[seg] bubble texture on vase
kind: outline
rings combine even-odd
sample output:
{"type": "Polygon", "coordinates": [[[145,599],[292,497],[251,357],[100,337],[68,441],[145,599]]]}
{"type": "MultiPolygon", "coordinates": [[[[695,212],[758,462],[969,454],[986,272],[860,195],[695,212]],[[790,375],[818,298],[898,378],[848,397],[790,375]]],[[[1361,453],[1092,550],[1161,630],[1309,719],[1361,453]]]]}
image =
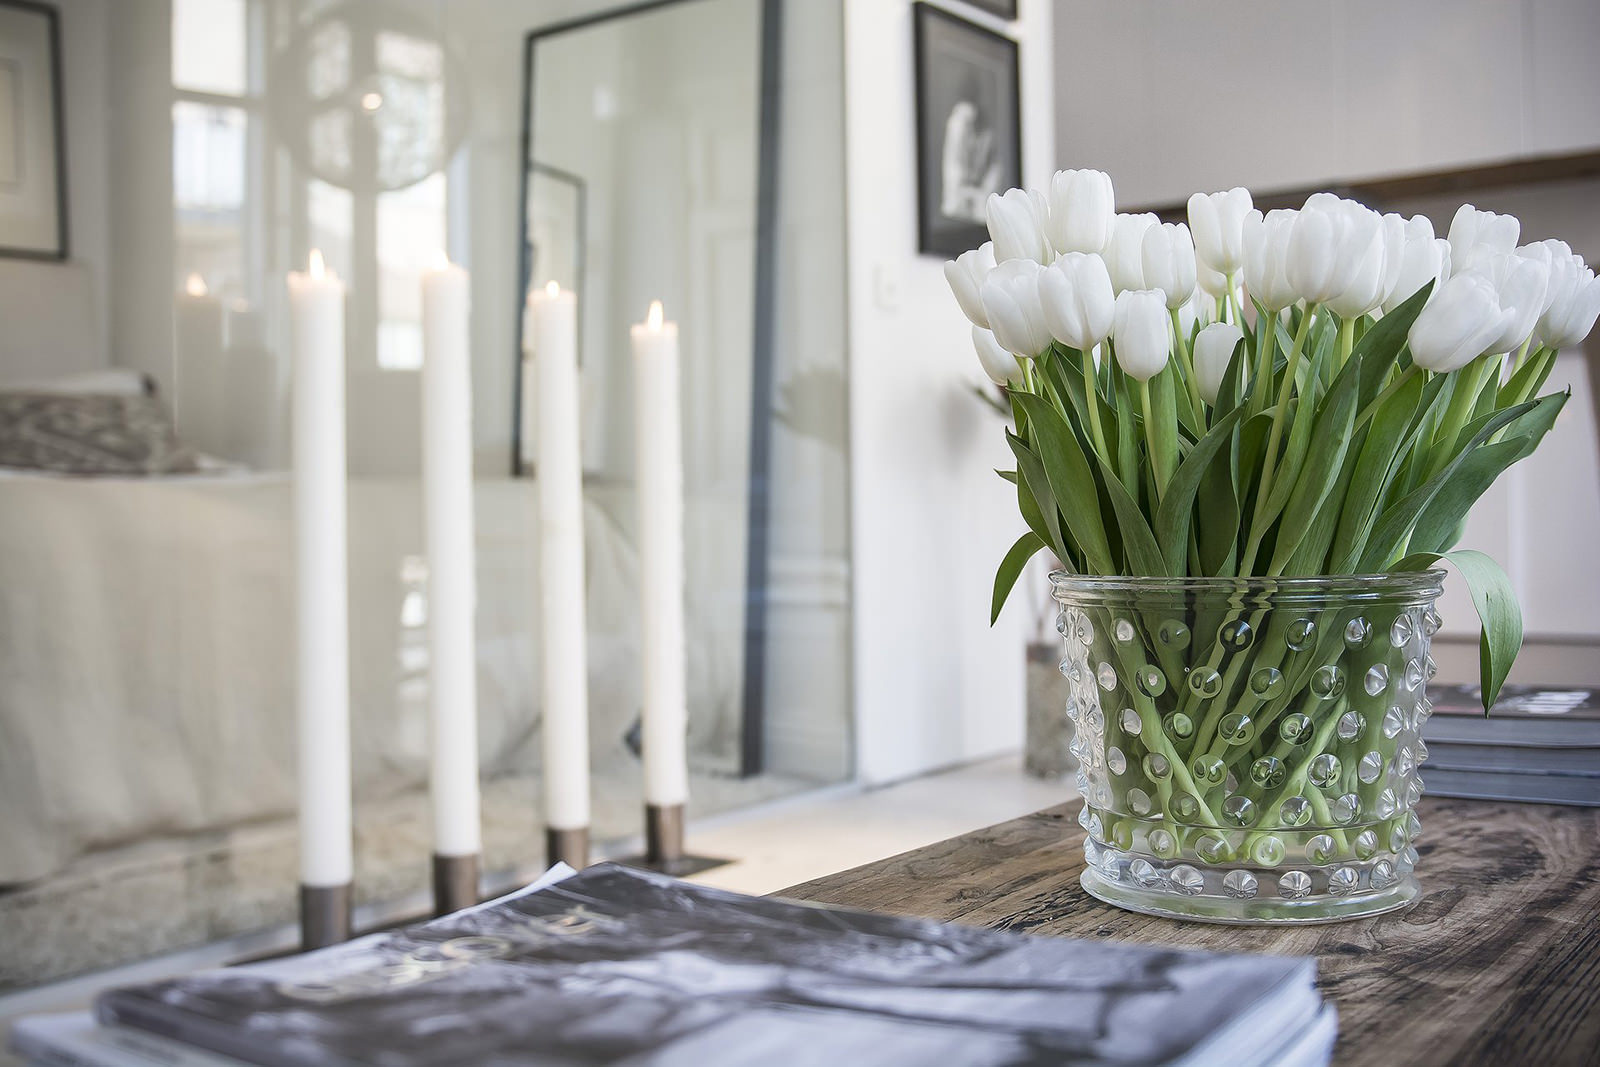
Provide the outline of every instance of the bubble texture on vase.
{"type": "Polygon", "coordinates": [[[1403,906],[1416,897],[1418,768],[1427,755],[1419,730],[1431,711],[1424,689],[1435,670],[1428,647],[1441,622],[1432,605],[1440,593],[1440,571],[1413,574],[1281,579],[1138,579],[1052,575],[1069,701],[1086,839],[1083,887],[1100,900],[1137,911],[1221,922],[1252,923],[1316,922],[1376,914],[1403,906]]]}

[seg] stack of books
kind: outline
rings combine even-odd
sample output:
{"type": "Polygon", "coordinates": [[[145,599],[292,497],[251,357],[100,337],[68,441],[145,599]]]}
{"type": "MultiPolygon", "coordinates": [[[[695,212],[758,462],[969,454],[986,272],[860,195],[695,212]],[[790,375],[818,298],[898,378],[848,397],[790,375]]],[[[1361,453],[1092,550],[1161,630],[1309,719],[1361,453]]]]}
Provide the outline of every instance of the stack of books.
{"type": "Polygon", "coordinates": [[[1428,687],[1434,714],[1423,723],[1421,734],[1427,749],[1427,761],[1421,773],[1428,794],[1484,799],[1600,806],[1600,695],[1593,690],[1507,686],[1487,717],[1483,713],[1480,690],[1474,686],[1428,687]]]}
{"type": "Polygon", "coordinates": [[[13,1049],[29,1063],[78,1065],[379,1064],[403,1067],[480,1064],[819,1064],[1143,1064],[1318,1065],[1330,1062],[1336,1016],[1317,991],[1314,960],[1046,938],[732,894],[613,864],[573,873],[559,869],[519,893],[444,918],[309,954],[107,992],[90,1013],[22,1020],[13,1031],[13,1049]]]}

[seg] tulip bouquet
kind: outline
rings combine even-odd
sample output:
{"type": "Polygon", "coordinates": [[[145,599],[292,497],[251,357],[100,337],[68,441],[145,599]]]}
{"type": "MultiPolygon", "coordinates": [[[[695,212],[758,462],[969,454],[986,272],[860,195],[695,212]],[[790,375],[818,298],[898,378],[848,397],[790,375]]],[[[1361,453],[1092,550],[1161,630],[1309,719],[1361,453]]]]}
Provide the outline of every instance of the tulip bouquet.
{"type": "MultiPolygon", "coordinates": [[[[1071,575],[1233,582],[1424,572],[1446,560],[1464,575],[1481,618],[1482,699],[1492,704],[1521,644],[1522,621],[1506,575],[1485,554],[1453,550],[1469,507],[1509,465],[1532,453],[1568,398],[1564,391],[1538,396],[1559,350],[1579,343],[1600,314],[1600,279],[1560,240],[1518,246],[1518,220],[1463,206],[1442,240],[1425,217],[1401,218],[1322,192],[1296,210],[1256,211],[1245,188],[1190,197],[1187,225],[1114,212],[1110,177],[1086,170],[1057,172],[1046,191],[1014,189],[987,201],[989,242],[944,267],[986,373],[1010,395],[1012,481],[1027,529],[999,565],[992,607],[997,616],[1027,561],[1047,549],[1071,575]]],[[[1269,623],[1241,594],[1228,611],[1184,625],[1110,613],[1098,625],[1118,630],[1114,642],[1080,654],[1094,719],[1119,795],[1090,793],[1091,840],[1115,841],[1094,807],[1168,821],[1140,824],[1140,846],[1156,855],[1189,856],[1160,826],[1243,827],[1243,836],[1212,840],[1210,857],[1268,861],[1284,841],[1261,828],[1349,826],[1308,840],[1318,863],[1361,858],[1369,820],[1401,809],[1385,781],[1405,792],[1417,753],[1392,751],[1396,734],[1422,717],[1400,707],[1386,665],[1364,661],[1348,695],[1334,652],[1307,653],[1298,672],[1290,661],[1313,620],[1290,613],[1269,623]],[[1276,638],[1280,654],[1270,661],[1237,655],[1256,635],[1276,638]],[[1117,722],[1121,691],[1114,684],[1138,676],[1117,722]],[[1368,753],[1380,719],[1390,748],[1368,753]],[[1321,766],[1327,791],[1310,789],[1321,766]]],[[[1416,629],[1437,627],[1431,608],[1377,621],[1399,650],[1416,629]]],[[[1369,610],[1334,623],[1356,651],[1379,617],[1369,610]]],[[[1390,875],[1349,870],[1326,883],[1377,889],[1390,875]]],[[[1094,627],[1066,612],[1062,627],[1083,627],[1085,648],[1094,627]]],[[[1421,701],[1421,679],[1410,679],[1411,701],[1421,701]]],[[[1302,892],[1299,871],[1281,894],[1302,892]]]]}

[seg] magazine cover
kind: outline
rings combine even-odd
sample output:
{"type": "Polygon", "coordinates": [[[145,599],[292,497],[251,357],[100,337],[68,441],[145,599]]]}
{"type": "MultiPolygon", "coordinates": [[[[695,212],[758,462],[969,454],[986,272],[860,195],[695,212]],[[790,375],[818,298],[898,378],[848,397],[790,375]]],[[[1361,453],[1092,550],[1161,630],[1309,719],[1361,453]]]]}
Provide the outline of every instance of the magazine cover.
{"type": "Polygon", "coordinates": [[[1272,1049],[1314,1023],[1322,1006],[1314,990],[1314,961],[1044,938],[743,896],[614,865],[599,865],[555,884],[448,917],[309,955],[110,992],[96,1004],[101,1022],[139,1027],[259,1064],[356,1063],[418,1067],[443,1064],[746,1063],[1004,1064],[1172,1062],[1219,1052],[1230,1031],[1249,1022],[1248,1047],[1272,1049]]]}

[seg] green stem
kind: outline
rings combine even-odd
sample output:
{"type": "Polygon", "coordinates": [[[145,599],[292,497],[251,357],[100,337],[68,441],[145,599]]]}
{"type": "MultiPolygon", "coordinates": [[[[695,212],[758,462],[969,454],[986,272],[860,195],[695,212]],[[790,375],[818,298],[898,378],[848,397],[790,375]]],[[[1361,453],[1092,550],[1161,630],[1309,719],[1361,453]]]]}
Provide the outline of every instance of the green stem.
{"type": "Polygon", "coordinates": [[[1199,391],[1187,338],[1181,326],[1179,309],[1171,309],[1170,314],[1180,368],[1187,387],[1195,416],[1203,425],[1205,408],[1199,391]]]}
{"type": "Polygon", "coordinates": [[[1387,386],[1359,413],[1353,428],[1352,433],[1367,423],[1378,408],[1422,369],[1415,364],[1408,367],[1387,386]]]}
{"type": "Polygon", "coordinates": [[[1316,305],[1308,305],[1292,344],[1273,415],[1256,500],[1249,538],[1239,571],[1241,575],[1251,573],[1260,544],[1266,531],[1263,521],[1266,502],[1271,493],[1273,477],[1277,462],[1277,451],[1282,438],[1283,426],[1289,400],[1292,394],[1301,353],[1316,310],[1316,305]]]}
{"type": "Polygon", "coordinates": [[[1161,464],[1154,434],[1154,415],[1149,386],[1149,380],[1140,380],[1140,392],[1144,415],[1144,428],[1152,475],[1155,499],[1158,505],[1164,491],[1166,482],[1159,468],[1161,464]]]}
{"type": "Polygon", "coordinates": [[[1086,400],[1089,411],[1092,438],[1099,455],[1110,464],[1111,456],[1103,431],[1100,413],[1100,399],[1092,351],[1082,351],[1080,355],[1081,369],[1086,391],[1086,400]]]}

